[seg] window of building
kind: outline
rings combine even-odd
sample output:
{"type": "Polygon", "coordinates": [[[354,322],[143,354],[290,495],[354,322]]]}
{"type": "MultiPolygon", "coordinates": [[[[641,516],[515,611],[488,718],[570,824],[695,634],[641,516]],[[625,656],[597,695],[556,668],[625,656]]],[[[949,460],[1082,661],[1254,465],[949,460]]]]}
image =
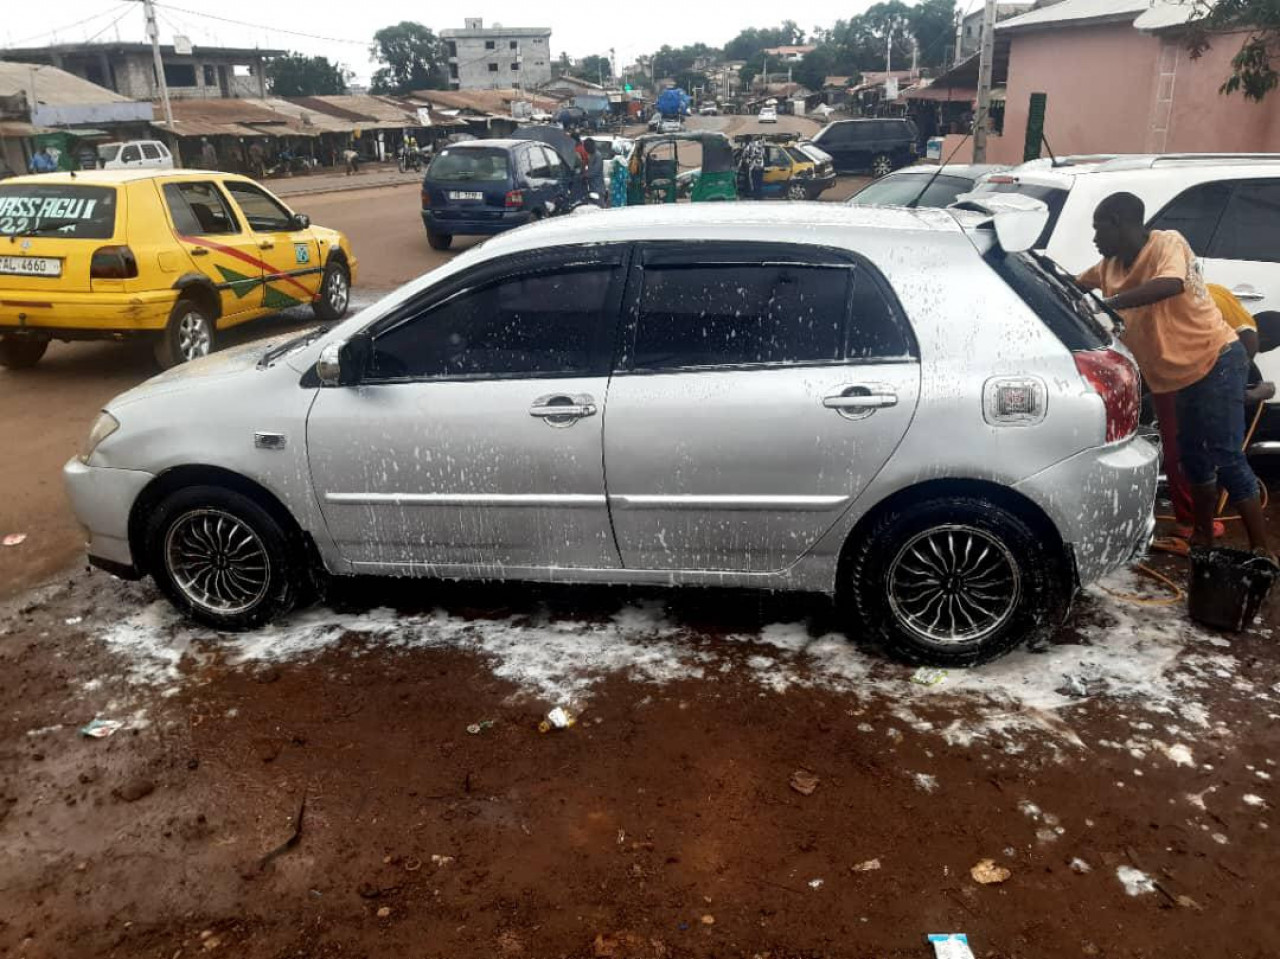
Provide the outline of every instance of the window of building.
{"type": "Polygon", "coordinates": [[[512,39],[509,43],[509,49],[514,50],[518,49],[518,41],[512,39]]]}
{"type": "Polygon", "coordinates": [[[202,69],[203,71],[203,82],[206,87],[210,87],[217,86],[217,76],[215,67],[211,65],[204,65],[202,69]]]}
{"type": "Polygon", "coordinates": [[[488,64],[488,68],[489,72],[494,73],[498,72],[498,64],[493,62],[488,64]]]}
{"type": "Polygon", "coordinates": [[[511,71],[520,71],[520,62],[511,62],[511,71]]]}
{"type": "Polygon", "coordinates": [[[495,40],[485,40],[485,50],[495,50],[495,40]]]}
{"type": "Polygon", "coordinates": [[[459,79],[458,63],[449,63],[449,69],[450,79],[456,80],[459,79]]]}
{"type": "Polygon", "coordinates": [[[170,87],[193,87],[197,86],[195,66],[190,64],[171,64],[165,63],[164,68],[165,84],[170,87]]]}
{"type": "Polygon", "coordinates": [[[457,46],[455,41],[447,41],[447,55],[451,58],[457,58],[457,46]]]}

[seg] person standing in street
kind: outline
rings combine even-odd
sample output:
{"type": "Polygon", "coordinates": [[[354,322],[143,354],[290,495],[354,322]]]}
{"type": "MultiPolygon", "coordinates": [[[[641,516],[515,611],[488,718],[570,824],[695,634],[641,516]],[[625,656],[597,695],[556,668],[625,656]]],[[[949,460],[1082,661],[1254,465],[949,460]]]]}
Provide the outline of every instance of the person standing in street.
{"type": "Polygon", "coordinates": [[[1207,291],[1200,264],[1184,237],[1175,231],[1147,230],[1143,201],[1131,193],[1116,193],[1102,200],[1093,214],[1095,244],[1103,259],[1076,278],[1083,288],[1101,290],[1106,305],[1120,313],[1126,325],[1122,336],[1154,395],[1172,395],[1177,424],[1176,444],[1191,493],[1193,521],[1192,546],[1212,546],[1219,483],[1242,518],[1252,550],[1273,559],[1268,540],[1257,480],[1242,449],[1245,430],[1244,402],[1249,361],[1244,346],[1207,291]]]}
{"type": "Polygon", "coordinates": [[[763,181],[765,158],[765,153],[762,141],[756,137],[749,141],[742,152],[742,164],[746,172],[750,197],[754,200],[763,200],[763,181]]]}
{"type": "Polygon", "coordinates": [[[50,154],[46,146],[41,146],[39,150],[34,154],[30,162],[30,172],[34,174],[39,174],[56,172],[57,168],[57,162],[50,154]]]}
{"type": "Polygon", "coordinates": [[[588,138],[585,142],[585,151],[588,157],[586,166],[587,188],[589,196],[589,201],[597,205],[603,205],[605,194],[604,161],[596,141],[588,138]]]}
{"type": "Polygon", "coordinates": [[[203,169],[215,172],[218,168],[218,159],[216,150],[212,143],[206,138],[202,138],[201,154],[200,161],[203,169]]]}

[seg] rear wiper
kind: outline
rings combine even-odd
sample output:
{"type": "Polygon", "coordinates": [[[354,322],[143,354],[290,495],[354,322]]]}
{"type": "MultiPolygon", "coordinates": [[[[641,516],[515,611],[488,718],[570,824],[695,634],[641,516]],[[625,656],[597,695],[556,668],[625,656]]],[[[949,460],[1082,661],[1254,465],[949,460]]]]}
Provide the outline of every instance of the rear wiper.
{"type": "Polygon", "coordinates": [[[60,220],[52,220],[41,223],[26,230],[20,231],[9,235],[11,242],[16,242],[18,238],[36,236],[52,230],[60,229],[80,223],[78,219],[64,219],[60,220]]]}

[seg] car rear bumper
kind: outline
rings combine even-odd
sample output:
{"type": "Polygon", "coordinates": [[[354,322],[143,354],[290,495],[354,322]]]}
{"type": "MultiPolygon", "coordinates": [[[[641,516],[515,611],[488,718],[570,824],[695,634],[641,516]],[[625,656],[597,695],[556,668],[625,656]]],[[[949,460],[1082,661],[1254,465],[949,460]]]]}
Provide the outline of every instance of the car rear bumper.
{"type": "Polygon", "coordinates": [[[422,217],[425,228],[432,232],[447,235],[494,235],[527,224],[531,219],[531,211],[519,210],[502,213],[495,217],[469,217],[461,215],[441,214],[434,211],[422,211],[422,217]]]}
{"type": "Polygon", "coordinates": [[[1047,513],[1074,556],[1079,584],[1085,586],[1116,570],[1132,563],[1146,551],[1155,528],[1154,508],[1160,456],[1157,446],[1144,436],[1136,434],[1124,442],[1082,452],[1017,484],[1015,488],[1035,502],[1047,513]]]}
{"type": "Polygon", "coordinates": [[[63,467],[64,480],[74,513],[87,533],[86,549],[91,562],[127,579],[130,571],[136,571],[137,565],[129,540],[129,518],[136,499],[155,477],[147,472],[90,466],[81,462],[79,458],[73,458],[63,467]]]}
{"type": "Polygon", "coordinates": [[[0,288],[0,333],[48,331],[56,337],[61,330],[82,339],[94,335],[109,337],[115,334],[158,331],[165,327],[177,298],[177,292],[171,289],[133,293],[86,292],[82,293],[54,293],[43,295],[35,291],[7,291],[0,288]]]}

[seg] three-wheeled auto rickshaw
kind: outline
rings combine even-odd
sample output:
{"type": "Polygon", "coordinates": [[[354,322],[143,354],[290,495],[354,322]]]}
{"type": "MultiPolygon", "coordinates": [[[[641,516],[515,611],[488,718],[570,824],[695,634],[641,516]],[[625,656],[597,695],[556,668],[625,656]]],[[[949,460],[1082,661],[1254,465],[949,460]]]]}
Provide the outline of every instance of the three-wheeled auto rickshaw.
{"type": "Polygon", "coordinates": [[[688,131],[678,133],[645,135],[636,139],[629,163],[630,180],[628,187],[627,206],[676,202],[683,194],[680,184],[682,160],[687,161],[686,167],[701,167],[688,190],[690,202],[728,201],[738,199],[737,180],[732,144],[723,133],[708,131],[688,131]]]}

